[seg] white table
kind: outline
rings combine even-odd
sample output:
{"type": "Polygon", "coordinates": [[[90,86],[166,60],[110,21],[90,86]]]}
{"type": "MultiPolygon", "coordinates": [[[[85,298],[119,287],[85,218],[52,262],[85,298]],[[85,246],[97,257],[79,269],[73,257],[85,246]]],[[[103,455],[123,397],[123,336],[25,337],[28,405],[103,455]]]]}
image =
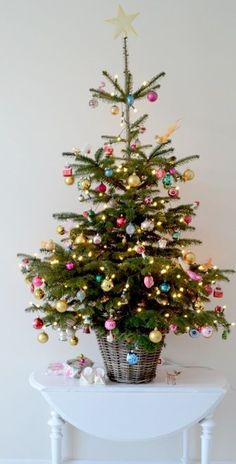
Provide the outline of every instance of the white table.
{"type": "Polygon", "coordinates": [[[166,370],[170,371],[171,367],[163,367],[158,367],[157,378],[149,384],[135,385],[119,384],[111,382],[105,385],[98,385],[80,386],[78,380],[52,374],[48,374],[46,369],[37,370],[30,375],[30,385],[39,390],[51,408],[51,418],[49,422],[51,429],[52,464],[62,464],[61,447],[63,425],[66,421],[79,429],[100,438],[121,441],[137,441],[165,436],[183,430],[183,449],[182,464],[188,464],[188,429],[196,423],[200,423],[202,429],[201,440],[201,464],[209,464],[209,456],[210,444],[214,422],[212,416],[215,409],[228,390],[228,384],[225,378],[217,371],[206,368],[184,368],[177,380],[177,385],[166,385],[166,370]]]}

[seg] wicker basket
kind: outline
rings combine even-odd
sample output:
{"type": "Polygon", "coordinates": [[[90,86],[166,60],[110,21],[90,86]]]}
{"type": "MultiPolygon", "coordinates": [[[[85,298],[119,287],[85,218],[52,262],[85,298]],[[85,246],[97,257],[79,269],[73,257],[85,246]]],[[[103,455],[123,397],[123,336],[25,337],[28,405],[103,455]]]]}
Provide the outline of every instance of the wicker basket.
{"type": "Polygon", "coordinates": [[[153,352],[148,352],[141,348],[135,349],[135,353],[139,356],[139,363],[134,365],[129,365],[127,361],[127,355],[130,351],[127,343],[123,342],[114,341],[110,344],[105,337],[96,332],[98,342],[107,372],[109,379],[116,382],[125,383],[147,383],[151,381],[155,378],[158,361],[162,349],[159,347],[153,352]]]}

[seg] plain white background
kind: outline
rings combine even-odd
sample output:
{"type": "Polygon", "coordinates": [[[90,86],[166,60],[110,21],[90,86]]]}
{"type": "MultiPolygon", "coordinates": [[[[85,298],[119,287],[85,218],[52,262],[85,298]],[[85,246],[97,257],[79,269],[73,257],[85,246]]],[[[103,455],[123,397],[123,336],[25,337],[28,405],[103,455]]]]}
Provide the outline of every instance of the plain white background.
{"type": "MultiPolygon", "coordinates": [[[[89,86],[98,87],[102,79],[101,72],[104,68],[115,74],[122,75],[121,40],[112,40],[112,27],[103,22],[116,14],[117,2],[113,0],[0,0],[0,47],[1,53],[0,92],[1,213],[1,397],[0,458],[49,458],[49,443],[47,421],[49,411],[42,398],[28,384],[28,377],[33,368],[76,355],[81,351],[95,358],[99,357],[93,336],[81,336],[80,348],[73,348],[52,338],[47,345],[38,345],[32,326],[33,316],[23,313],[31,297],[18,270],[16,256],[17,251],[36,252],[42,239],[56,238],[56,223],[51,217],[52,212],[77,211],[81,208],[75,187],[66,187],[61,176],[63,160],[59,153],[76,145],[81,147],[90,142],[94,149],[100,145],[100,134],[117,132],[118,120],[110,115],[109,106],[101,104],[95,111],[88,108],[89,86]]],[[[175,120],[181,118],[183,127],[173,136],[177,155],[182,156],[198,153],[202,158],[192,166],[196,173],[195,181],[185,185],[183,198],[189,201],[200,200],[201,206],[195,224],[197,228],[195,236],[203,240],[203,245],[196,251],[200,262],[212,256],[215,263],[223,268],[235,266],[236,258],[235,253],[235,80],[236,0],[128,0],[120,2],[127,12],[141,11],[135,23],[139,36],[130,38],[130,63],[137,85],[164,69],[168,75],[163,81],[158,102],[152,105],[145,101],[139,105],[139,111],[150,112],[146,141],[153,142],[155,133],[161,133],[175,120]]],[[[235,349],[236,335],[234,331],[227,342],[221,341],[220,335],[216,335],[210,340],[202,339],[193,340],[189,336],[169,337],[166,355],[181,363],[216,367],[224,372],[233,387],[217,411],[213,458],[217,460],[235,460],[236,453],[235,436],[236,394],[235,349]]],[[[67,452],[72,456],[87,459],[144,459],[177,458],[180,448],[180,437],[173,437],[162,441],[117,446],[71,430],[67,452]]],[[[228,319],[235,320],[235,278],[230,285],[224,286],[228,319]]],[[[192,457],[199,456],[199,444],[192,435],[192,457]]],[[[104,404],[104,417],[100,420],[106,420],[106,404],[104,404]]]]}

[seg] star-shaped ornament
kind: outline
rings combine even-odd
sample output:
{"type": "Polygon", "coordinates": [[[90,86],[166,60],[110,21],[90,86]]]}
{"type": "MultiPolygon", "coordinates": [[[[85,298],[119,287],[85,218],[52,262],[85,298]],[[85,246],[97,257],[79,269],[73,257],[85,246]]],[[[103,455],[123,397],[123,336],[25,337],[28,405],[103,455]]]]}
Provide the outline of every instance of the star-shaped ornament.
{"type": "Polygon", "coordinates": [[[105,21],[115,26],[114,38],[116,38],[121,34],[125,35],[126,36],[130,33],[137,34],[135,30],[132,25],[133,20],[139,15],[139,13],[133,14],[126,14],[121,6],[119,4],[117,15],[116,17],[109,19],[105,21]]]}

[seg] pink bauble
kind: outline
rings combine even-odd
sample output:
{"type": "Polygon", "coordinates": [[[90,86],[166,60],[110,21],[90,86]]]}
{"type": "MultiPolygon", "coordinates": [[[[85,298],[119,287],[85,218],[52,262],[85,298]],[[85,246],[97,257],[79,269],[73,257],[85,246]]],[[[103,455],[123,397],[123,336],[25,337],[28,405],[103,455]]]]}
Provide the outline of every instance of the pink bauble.
{"type": "Polygon", "coordinates": [[[138,146],[134,143],[130,145],[130,147],[131,151],[135,151],[137,147],[138,146]]]}
{"type": "Polygon", "coordinates": [[[106,156],[111,156],[113,155],[113,151],[114,151],[112,147],[113,146],[107,145],[105,144],[103,148],[103,150],[106,156]]]}
{"type": "Polygon", "coordinates": [[[192,221],[192,216],[188,215],[185,215],[184,217],[184,221],[187,225],[191,223],[192,221]]]}
{"type": "Polygon", "coordinates": [[[144,277],[144,284],[147,288],[151,288],[154,284],[154,280],[152,276],[150,275],[148,275],[144,277]]]}
{"type": "Polygon", "coordinates": [[[87,218],[89,215],[88,211],[85,211],[82,213],[83,217],[87,218]]]}
{"type": "Polygon", "coordinates": [[[166,172],[164,169],[160,168],[158,168],[155,172],[156,177],[159,179],[161,179],[165,176],[166,172]]]}
{"type": "Polygon", "coordinates": [[[175,324],[170,324],[169,327],[169,332],[175,333],[177,329],[177,325],[175,324]]]}
{"type": "Polygon", "coordinates": [[[147,205],[152,203],[153,201],[152,197],[150,196],[148,196],[144,198],[144,203],[147,204],[147,205]]]}
{"type": "Polygon", "coordinates": [[[149,102],[155,102],[157,100],[158,96],[158,95],[154,90],[150,90],[147,95],[147,98],[149,102]]]}
{"type": "Polygon", "coordinates": [[[208,338],[212,336],[213,334],[213,328],[208,326],[206,327],[202,327],[201,329],[201,333],[204,337],[208,338]]]}
{"type": "Polygon", "coordinates": [[[211,295],[213,291],[212,286],[208,284],[204,286],[204,288],[208,294],[209,295],[211,295]]]}
{"type": "Polygon", "coordinates": [[[176,172],[177,172],[175,167],[173,167],[169,169],[169,173],[172,175],[176,174],[176,172]]]}
{"type": "Polygon", "coordinates": [[[116,222],[118,227],[123,227],[126,223],[127,221],[125,217],[121,216],[118,218],[117,218],[116,222]]]}
{"type": "Polygon", "coordinates": [[[72,262],[67,262],[66,265],[67,270],[73,270],[75,268],[75,264],[71,261],[72,262]]]}
{"type": "Polygon", "coordinates": [[[111,330],[115,329],[116,325],[116,321],[115,323],[114,319],[110,318],[109,319],[105,321],[105,327],[107,330],[111,330]]]}
{"type": "Polygon", "coordinates": [[[179,189],[175,188],[177,187],[173,187],[168,190],[168,195],[172,198],[178,198],[179,193],[179,189]]]}
{"type": "Polygon", "coordinates": [[[193,271],[189,270],[186,271],[186,272],[190,278],[191,279],[195,281],[200,281],[202,280],[202,276],[198,274],[193,271]]]}
{"type": "Polygon", "coordinates": [[[97,187],[96,190],[101,193],[105,193],[107,189],[106,185],[104,183],[100,183],[97,187]]]}
{"type": "Polygon", "coordinates": [[[35,287],[39,287],[42,286],[43,282],[43,279],[39,276],[35,276],[32,281],[32,282],[35,287]]]}
{"type": "Polygon", "coordinates": [[[214,310],[216,312],[214,313],[220,314],[224,312],[224,307],[223,307],[219,305],[217,305],[214,310]]]}
{"type": "Polygon", "coordinates": [[[136,252],[139,254],[143,254],[145,251],[145,247],[142,245],[138,245],[136,248],[136,252]]]}

